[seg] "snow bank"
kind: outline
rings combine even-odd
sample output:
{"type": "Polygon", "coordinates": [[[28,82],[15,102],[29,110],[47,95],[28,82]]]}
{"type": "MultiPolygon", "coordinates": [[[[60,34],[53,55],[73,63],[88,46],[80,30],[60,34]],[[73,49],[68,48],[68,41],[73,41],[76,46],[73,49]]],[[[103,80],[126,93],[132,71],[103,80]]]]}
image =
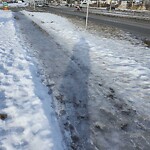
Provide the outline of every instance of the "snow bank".
{"type": "MultiPolygon", "coordinates": [[[[8,7],[27,7],[28,5],[28,3],[8,3],[8,7]]],[[[3,4],[0,4],[0,7],[3,7],[3,4]]]]}
{"type": "Polygon", "coordinates": [[[26,46],[22,44],[20,40],[17,36],[12,13],[9,11],[0,11],[0,74],[0,114],[7,114],[7,118],[4,120],[0,120],[0,149],[17,150],[15,149],[26,150],[60,150],[64,149],[64,146],[61,133],[58,125],[55,113],[52,107],[52,101],[51,97],[48,93],[48,89],[42,85],[38,76],[36,68],[31,59],[27,54],[26,50],[26,46]]]}

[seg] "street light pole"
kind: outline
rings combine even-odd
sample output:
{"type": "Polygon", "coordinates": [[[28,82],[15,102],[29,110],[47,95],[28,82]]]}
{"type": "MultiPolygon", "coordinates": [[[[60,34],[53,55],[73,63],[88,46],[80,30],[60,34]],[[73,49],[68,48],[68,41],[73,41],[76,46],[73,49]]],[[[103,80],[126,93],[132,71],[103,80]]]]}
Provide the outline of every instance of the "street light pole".
{"type": "Polygon", "coordinates": [[[35,0],[33,0],[33,5],[35,11],[35,0]]]}
{"type": "Polygon", "coordinates": [[[99,0],[99,6],[101,9],[101,0],[99,0]]]}
{"type": "Polygon", "coordinates": [[[87,29],[88,16],[89,12],[89,0],[87,0],[87,6],[86,19],[86,24],[85,29],[87,29]]]}
{"type": "Polygon", "coordinates": [[[112,8],[112,0],[110,0],[110,7],[109,11],[111,12],[112,8]]]}

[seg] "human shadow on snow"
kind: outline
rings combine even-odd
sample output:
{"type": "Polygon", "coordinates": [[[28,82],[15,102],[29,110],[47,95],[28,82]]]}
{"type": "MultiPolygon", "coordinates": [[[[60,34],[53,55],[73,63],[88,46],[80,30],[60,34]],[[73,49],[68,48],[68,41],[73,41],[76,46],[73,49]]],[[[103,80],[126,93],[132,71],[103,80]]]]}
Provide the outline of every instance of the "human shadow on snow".
{"type": "Polygon", "coordinates": [[[74,149],[80,149],[84,150],[84,149],[88,150],[92,149],[92,148],[89,142],[90,135],[88,122],[89,118],[87,105],[89,100],[88,93],[88,79],[90,72],[90,63],[89,50],[89,46],[85,39],[84,38],[80,38],[78,42],[74,45],[72,52],[72,57],[71,55],[70,60],[66,69],[66,70],[63,75],[63,79],[59,88],[59,90],[63,98],[62,98],[65,109],[67,116],[68,121],[64,125],[69,131],[71,135],[71,147],[74,149]]]}

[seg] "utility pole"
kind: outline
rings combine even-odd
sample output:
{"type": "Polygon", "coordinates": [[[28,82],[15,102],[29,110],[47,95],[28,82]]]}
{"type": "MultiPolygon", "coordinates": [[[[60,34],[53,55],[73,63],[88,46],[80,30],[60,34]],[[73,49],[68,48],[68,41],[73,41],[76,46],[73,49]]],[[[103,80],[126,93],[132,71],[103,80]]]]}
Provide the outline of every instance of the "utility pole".
{"type": "Polygon", "coordinates": [[[33,0],[33,7],[35,11],[35,0],[33,0]]]}
{"type": "Polygon", "coordinates": [[[89,12],[89,0],[87,0],[87,6],[86,19],[86,24],[85,29],[87,29],[88,16],[89,12]]]}
{"type": "Polygon", "coordinates": [[[35,9],[35,0],[28,0],[30,8],[31,7],[33,6],[34,11],[35,9]]]}
{"type": "Polygon", "coordinates": [[[99,0],[99,6],[101,9],[101,0],[99,0]]]}
{"type": "Polygon", "coordinates": [[[101,0],[97,0],[97,7],[100,7],[101,9],[101,0]]]}
{"type": "Polygon", "coordinates": [[[112,0],[110,0],[110,11],[109,9],[110,13],[112,9],[112,0]]]}

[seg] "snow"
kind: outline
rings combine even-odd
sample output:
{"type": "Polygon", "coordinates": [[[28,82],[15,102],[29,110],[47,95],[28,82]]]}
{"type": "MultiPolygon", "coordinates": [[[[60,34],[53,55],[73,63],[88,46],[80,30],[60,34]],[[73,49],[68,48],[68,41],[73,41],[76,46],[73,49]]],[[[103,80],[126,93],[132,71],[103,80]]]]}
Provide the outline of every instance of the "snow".
{"type": "Polygon", "coordinates": [[[4,120],[0,120],[0,149],[17,150],[15,149],[26,150],[34,150],[32,149],[41,150],[63,150],[65,146],[63,140],[59,126],[53,109],[52,102],[52,97],[48,94],[48,90],[45,86],[41,84],[41,81],[37,74],[37,70],[33,62],[31,57],[27,53],[27,49],[25,45],[24,46],[18,37],[17,38],[14,22],[13,16],[11,11],[2,11],[1,9],[0,14],[0,76],[0,114],[6,113],[8,117],[4,120]]]}
{"type": "MultiPolygon", "coordinates": [[[[21,3],[8,3],[8,7],[27,7],[28,5],[28,3],[23,2],[21,3]]],[[[0,7],[4,6],[2,5],[4,4],[0,3],[0,7]]]]}
{"type": "MultiPolygon", "coordinates": [[[[0,86],[0,113],[6,113],[9,117],[5,120],[0,120],[0,148],[5,149],[14,150],[18,149],[25,150],[31,150],[35,149],[46,150],[57,150],[64,149],[64,145],[63,140],[57,120],[52,106],[52,99],[50,95],[48,95],[48,89],[43,85],[41,83],[36,66],[33,61],[32,57],[28,55],[28,48],[17,36],[12,13],[11,11],[0,11],[0,86]]],[[[105,82],[105,86],[112,87],[115,91],[117,96],[120,97],[141,115],[149,120],[150,108],[150,49],[140,42],[138,44],[135,39],[127,40],[125,36],[123,39],[111,38],[107,38],[103,35],[99,36],[96,33],[92,34],[82,28],[78,27],[67,19],[53,14],[45,13],[21,11],[26,16],[46,31],[66,50],[66,55],[71,56],[75,47],[83,50],[82,54],[77,56],[79,61],[83,62],[84,66],[90,67],[89,80],[90,83],[90,73],[92,73],[96,76],[101,76],[105,82]],[[86,49],[90,58],[86,58],[86,49]]]]}
{"type": "Polygon", "coordinates": [[[138,11],[138,10],[122,9],[123,10],[119,9],[116,9],[116,11],[107,11],[105,7],[105,10],[101,9],[100,10],[96,8],[92,9],[92,7],[90,11],[92,13],[99,14],[103,14],[103,15],[116,17],[127,18],[146,20],[150,20],[149,13],[149,12],[142,10],[138,11]]]}
{"type": "MultiPolygon", "coordinates": [[[[31,19],[42,28],[48,32],[52,36],[54,36],[57,41],[67,49],[73,49],[74,45],[78,44],[78,48],[87,49],[88,44],[89,56],[91,61],[90,62],[92,67],[90,72],[96,72],[97,69],[101,68],[101,75],[106,82],[107,85],[111,85],[117,92],[118,96],[121,97],[135,109],[136,109],[138,113],[142,114],[149,118],[150,110],[150,67],[149,69],[150,63],[150,49],[134,39],[134,38],[130,39],[131,41],[120,39],[100,37],[96,35],[90,34],[85,30],[74,25],[65,18],[53,14],[45,13],[31,12],[23,11],[23,13],[31,19]]],[[[86,56],[82,63],[87,66],[86,56]]],[[[73,53],[71,50],[69,53],[73,53]]]]}

